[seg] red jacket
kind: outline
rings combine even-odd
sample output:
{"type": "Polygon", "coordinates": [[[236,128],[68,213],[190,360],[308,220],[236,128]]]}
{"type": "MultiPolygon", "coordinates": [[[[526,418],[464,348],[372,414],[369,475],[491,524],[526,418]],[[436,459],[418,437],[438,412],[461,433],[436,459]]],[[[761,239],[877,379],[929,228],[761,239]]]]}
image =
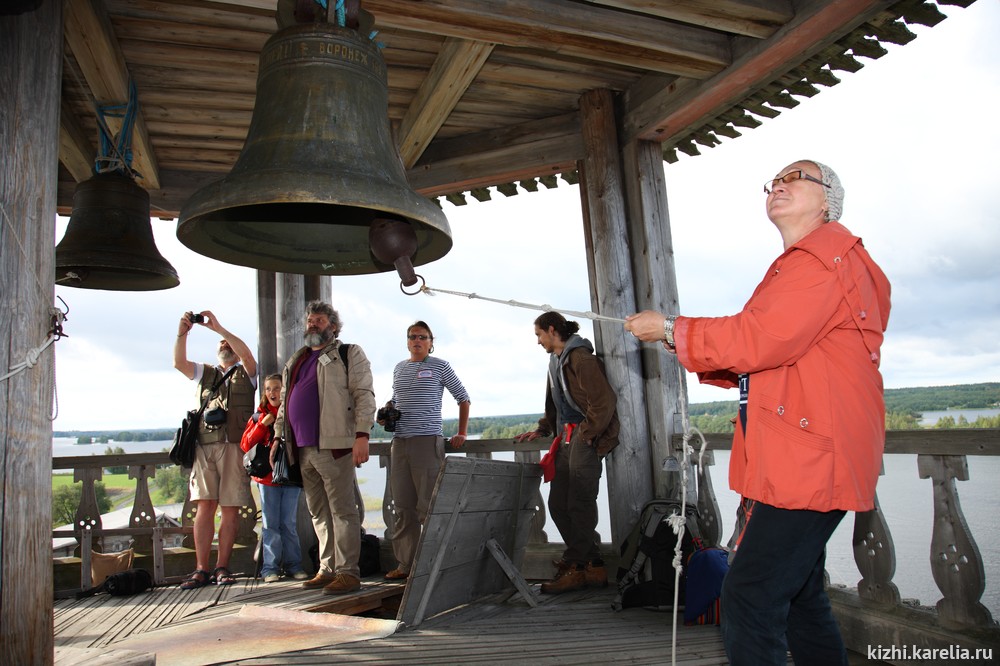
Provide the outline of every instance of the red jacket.
{"type": "MultiPolygon", "coordinates": [[[[256,420],[252,417],[248,420],[239,445],[243,451],[248,452],[255,444],[262,444],[269,447],[273,438],[273,427],[261,424],[258,420],[268,413],[276,417],[277,409],[268,403],[264,407],[258,406],[257,413],[260,417],[256,420]]],[[[273,485],[271,472],[265,477],[250,477],[259,483],[266,485],[273,485]]]]}
{"type": "Polygon", "coordinates": [[[890,284],[858,239],[837,222],[828,222],[779,255],[739,315],[714,318],[679,317],[674,325],[677,355],[684,368],[698,373],[701,382],[733,388],[742,372],[750,375],[746,432],[737,424],[730,464],[730,487],[743,496],[786,509],[871,511],[884,445],[885,422],[882,378],[879,371],[880,349],[890,310],[890,284]]]}

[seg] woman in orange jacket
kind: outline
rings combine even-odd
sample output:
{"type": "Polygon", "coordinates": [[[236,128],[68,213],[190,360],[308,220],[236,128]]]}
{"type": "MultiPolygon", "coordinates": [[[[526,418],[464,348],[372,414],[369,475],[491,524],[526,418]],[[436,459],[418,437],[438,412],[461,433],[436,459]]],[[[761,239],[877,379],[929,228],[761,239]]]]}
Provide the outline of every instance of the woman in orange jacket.
{"type": "Polygon", "coordinates": [[[645,311],[627,318],[626,328],[642,341],[659,342],[704,383],[740,389],[739,415],[729,469],[730,487],[742,496],[747,519],[722,592],[723,637],[732,664],[784,664],[789,649],[796,663],[846,664],[846,653],[823,586],[826,542],[847,511],[872,510],[884,443],[884,405],[879,353],[890,310],[890,283],[857,238],[839,223],[843,202],[843,187],[833,170],[819,162],[803,160],[790,164],[765,184],[767,215],[782,236],[784,251],[773,263],[741,312],[727,317],[699,318],[645,311]]]}

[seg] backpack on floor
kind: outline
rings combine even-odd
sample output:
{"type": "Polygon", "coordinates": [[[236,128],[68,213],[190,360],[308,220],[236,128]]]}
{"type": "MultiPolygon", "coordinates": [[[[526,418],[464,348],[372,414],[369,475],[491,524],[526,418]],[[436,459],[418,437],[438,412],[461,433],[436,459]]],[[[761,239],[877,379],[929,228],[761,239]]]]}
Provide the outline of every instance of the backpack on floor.
{"type": "Polygon", "coordinates": [[[359,561],[360,576],[364,578],[375,574],[381,572],[380,553],[380,542],[378,537],[373,534],[367,534],[362,527],[361,542],[361,547],[359,561]]]}
{"type": "MultiPolygon", "coordinates": [[[[656,499],[649,502],[643,507],[638,520],[621,547],[617,574],[618,593],[612,604],[614,611],[636,606],[656,610],[672,610],[674,601],[675,573],[673,566],[674,551],[677,539],[668,520],[673,515],[680,515],[681,504],[678,500],[656,499]]],[[[695,506],[688,504],[685,508],[685,528],[681,548],[681,560],[684,565],[678,591],[678,605],[683,606],[685,602],[687,571],[687,563],[693,553],[701,548],[698,527],[699,514],[695,506]]]]}

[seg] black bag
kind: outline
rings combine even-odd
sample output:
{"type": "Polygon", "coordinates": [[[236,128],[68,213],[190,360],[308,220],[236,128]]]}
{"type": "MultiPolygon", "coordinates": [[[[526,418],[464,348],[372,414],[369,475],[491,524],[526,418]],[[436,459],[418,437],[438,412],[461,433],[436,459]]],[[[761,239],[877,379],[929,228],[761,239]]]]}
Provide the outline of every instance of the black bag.
{"type": "Polygon", "coordinates": [[[126,596],[141,593],[153,587],[153,580],[151,575],[147,570],[135,568],[112,574],[106,579],[102,586],[107,593],[113,596],[126,596]]]}
{"type": "Polygon", "coordinates": [[[195,456],[195,448],[197,444],[199,410],[190,410],[182,421],[181,426],[177,429],[169,455],[170,461],[176,465],[188,468],[192,467],[195,456]]]}
{"type": "Polygon", "coordinates": [[[269,447],[262,444],[256,444],[243,456],[243,465],[249,476],[260,478],[264,478],[272,471],[269,459],[269,447]]]}
{"type": "MultiPolygon", "coordinates": [[[[659,499],[648,502],[643,508],[638,521],[622,545],[617,574],[618,594],[612,603],[613,610],[639,606],[655,610],[672,610],[674,602],[675,576],[673,561],[677,537],[668,521],[671,516],[680,514],[681,502],[674,500],[659,499]]],[[[687,564],[692,554],[700,547],[700,533],[698,529],[698,512],[695,506],[688,504],[685,508],[685,529],[681,546],[681,561],[684,565],[678,591],[678,605],[682,607],[685,603],[687,564]]]]}
{"type": "Polygon", "coordinates": [[[302,487],[302,479],[300,469],[298,464],[290,464],[285,451],[286,444],[282,438],[275,438],[271,446],[276,449],[275,454],[275,461],[272,476],[272,483],[277,485],[302,487]]]}
{"type": "Polygon", "coordinates": [[[378,537],[372,534],[367,534],[362,527],[361,534],[361,544],[359,562],[360,575],[362,578],[373,575],[381,571],[380,553],[380,543],[378,537]]]}
{"type": "Polygon", "coordinates": [[[169,455],[170,461],[176,465],[187,468],[192,467],[195,457],[195,450],[197,445],[198,427],[199,421],[209,401],[223,383],[231,376],[239,365],[234,365],[212,386],[209,394],[202,403],[198,410],[189,411],[182,421],[181,426],[177,429],[169,455]]]}

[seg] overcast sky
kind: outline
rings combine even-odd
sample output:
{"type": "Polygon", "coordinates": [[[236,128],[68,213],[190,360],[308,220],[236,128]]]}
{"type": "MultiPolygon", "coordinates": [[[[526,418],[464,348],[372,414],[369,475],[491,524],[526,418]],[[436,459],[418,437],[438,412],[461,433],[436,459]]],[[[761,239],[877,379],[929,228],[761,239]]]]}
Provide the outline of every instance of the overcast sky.
{"type": "MultiPolygon", "coordinates": [[[[1000,189],[998,185],[1000,74],[1000,2],[981,0],[967,9],[942,7],[949,18],[934,28],[910,26],[920,36],[907,46],[886,45],[891,53],[855,73],[835,72],[842,82],[778,117],[702,153],[665,166],[681,313],[697,317],[737,313],[781,248],[780,236],[765,216],[762,184],[786,165],[801,158],[823,161],[838,172],[846,189],[843,223],[860,237],[891,280],[893,307],[881,365],[887,388],[1000,381],[1000,189]]],[[[256,349],[255,271],[202,258],[176,241],[176,222],[153,220],[158,248],[179,272],[181,286],[160,292],[113,292],[56,287],[56,293],[70,305],[65,338],[55,344],[58,402],[55,430],[173,428],[195,401],[193,384],[172,368],[172,350],[180,315],[187,309],[215,311],[221,323],[256,349]]],[[[418,318],[433,327],[437,355],[451,363],[471,394],[473,416],[537,413],[543,408],[546,356],[534,339],[532,322],[539,312],[447,295],[403,296],[396,274],[333,278],[333,303],[344,319],[343,340],[362,345],[373,364],[377,402],[389,399],[393,364],[406,357],[405,327],[418,318]]],[[[578,188],[560,181],[559,189],[508,197],[494,191],[492,201],[459,207],[443,204],[453,232],[454,248],[445,258],[417,269],[429,286],[586,312],[590,307],[578,188]]],[[[217,337],[198,326],[188,341],[191,360],[213,361],[217,337]]],[[[688,376],[690,402],[737,399],[734,392],[700,386],[688,376]]],[[[457,417],[457,408],[446,399],[445,417],[457,417]]],[[[581,320],[583,335],[593,337],[590,322],[581,320]]],[[[67,220],[57,223],[57,240],[62,238],[67,220]]]]}

